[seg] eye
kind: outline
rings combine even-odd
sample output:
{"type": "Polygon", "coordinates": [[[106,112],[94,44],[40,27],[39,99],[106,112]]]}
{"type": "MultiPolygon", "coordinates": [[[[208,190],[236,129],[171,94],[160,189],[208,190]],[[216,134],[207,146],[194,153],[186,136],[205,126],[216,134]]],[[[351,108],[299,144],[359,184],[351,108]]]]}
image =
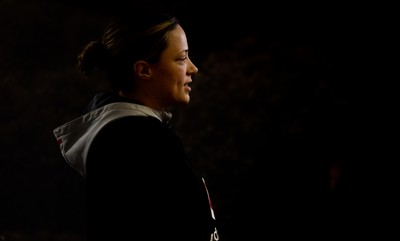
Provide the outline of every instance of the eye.
{"type": "Polygon", "coordinates": [[[187,56],[186,56],[184,57],[183,57],[179,59],[178,60],[178,61],[183,63],[184,62],[187,60],[187,56]]]}

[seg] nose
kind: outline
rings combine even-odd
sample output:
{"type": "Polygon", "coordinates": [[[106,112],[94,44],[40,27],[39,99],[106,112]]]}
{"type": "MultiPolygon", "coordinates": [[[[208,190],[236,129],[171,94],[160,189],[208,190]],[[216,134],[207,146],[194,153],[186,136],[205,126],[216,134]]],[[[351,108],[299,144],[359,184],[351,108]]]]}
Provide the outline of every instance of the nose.
{"type": "Polygon", "coordinates": [[[188,67],[188,73],[192,75],[197,73],[198,71],[198,69],[190,59],[187,60],[189,60],[188,67]]]}

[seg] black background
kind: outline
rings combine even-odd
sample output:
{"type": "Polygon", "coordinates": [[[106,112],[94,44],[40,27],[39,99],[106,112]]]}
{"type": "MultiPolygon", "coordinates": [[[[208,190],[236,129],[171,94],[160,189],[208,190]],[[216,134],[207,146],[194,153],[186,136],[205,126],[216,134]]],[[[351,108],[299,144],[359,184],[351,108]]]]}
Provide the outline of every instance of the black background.
{"type": "MultiPolygon", "coordinates": [[[[171,8],[179,17],[188,37],[191,58],[200,70],[194,80],[191,104],[173,109],[175,128],[187,146],[194,164],[207,179],[220,228],[221,240],[267,240],[274,236],[315,237],[326,240],[349,232],[353,235],[389,234],[397,221],[388,221],[397,214],[396,151],[395,118],[398,111],[396,96],[396,31],[394,8],[390,6],[334,4],[282,4],[245,2],[227,3],[186,1],[169,3],[171,8]],[[333,164],[339,164],[342,175],[336,190],[328,188],[333,164]]],[[[96,90],[96,82],[82,82],[75,69],[75,59],[84,44],[99,37],[110,11],[122,8],[141,8],[143,3],[79,1],[14,1],[0,0],[0,147],[0,240],[85,240],[85,210],[84,181],[62,158],[52,132],[55,127],[79,115],[96,90]]]]}

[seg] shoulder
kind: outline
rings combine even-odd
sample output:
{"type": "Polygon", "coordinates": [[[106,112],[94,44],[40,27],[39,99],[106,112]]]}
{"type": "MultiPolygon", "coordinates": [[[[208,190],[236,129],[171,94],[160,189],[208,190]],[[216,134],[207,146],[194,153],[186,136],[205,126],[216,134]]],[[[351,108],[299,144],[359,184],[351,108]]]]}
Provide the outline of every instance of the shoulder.
{"type": "Polygon", "coordinates": [[[93,169],[94,165],[98,169],[111,170],[119,165],[127,166],[131,165],[128,160],[135,159],[135,165],[145,165],[144,159],[145,161],[151,154],[153,160],[166,150],[163,150],[170,147],[166,147],[161,143],[170,143],[169,138],[168,130],[161,121],[153,117],[143,116],[130,116],[114,120],[108,123],[101,129],[93,140],[89,148],[87,164],[89,169],[93,169]],[[110,162],[114,163],[110,166],[110,162]],[[93,163],[94,159],[96,164],[93,163]]]}
{"type": "Polygon", "coordinates": [[[168,124],[163,122],[156,118],[151,116],[128,116],[113,121],[106,125],[104,129],[104,133],[111,134],[111,135],[116,134],[128,135],[129,134],[136,133],[136,136],[140,134],[145,135],[150,137],[154,135],[165,135],[170,136],[173,132],[173,131],[168,124]]]}
{"type": "Polygon", "coordinates": [[[169,153],[175,150],[183,148],[181,141],[174,131],[170,128],[168,124],[162,122],[157,118],[149,116],[127,116],[111,121],[100,130],[94,139],[90,148],[91,150],[95,150],[99,152],[112,152],[114,151],[119,153],[124,152],[129,152],[134,150],[140,152],[147,150],[152,151],[157,150],[157,153],[152,153],[156,155],[162,152],[169,153]]]}
{"type": "Polygon", "coordinates": [[[112,121],[102,128],[99,132],[95,139],[96,140],[100,140],[102,139],[109,140],[110,138],[117,142],[121,141],[125,142],[129,139],[130,142],[137,140],[143,142],[147,139],[156,136],[168,136],[170,131],[167,125],[159,120],[153,117],[147,116],[129,116],[121,118],[112,121]]]}

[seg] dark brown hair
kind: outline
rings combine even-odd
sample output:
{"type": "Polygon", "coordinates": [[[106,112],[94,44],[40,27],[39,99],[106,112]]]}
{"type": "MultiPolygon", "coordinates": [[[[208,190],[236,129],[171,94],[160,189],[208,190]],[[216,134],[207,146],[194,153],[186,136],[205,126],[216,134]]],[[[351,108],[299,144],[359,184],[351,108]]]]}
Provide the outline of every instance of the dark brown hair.
{"type": "Polygon", "coordinates": [[[79,69],[84,76],[87,76],[96,68],[104,70],[108,73],[111,86],[116,90],[131,90],[134,86],[134,81],[133,64],[139,60],[144,60],[150,63],[157,63],[162,52],[166,49],[167,45],[166,39],[169,32],[175,28],[179,23],[177,18],[167,13],[161,12],[145,12],[137,13],[131,12],[128,14],[120,15],[112,20],[106,27],[101,40],[89,42],[78,56],[78,65],[79,69]]]}

